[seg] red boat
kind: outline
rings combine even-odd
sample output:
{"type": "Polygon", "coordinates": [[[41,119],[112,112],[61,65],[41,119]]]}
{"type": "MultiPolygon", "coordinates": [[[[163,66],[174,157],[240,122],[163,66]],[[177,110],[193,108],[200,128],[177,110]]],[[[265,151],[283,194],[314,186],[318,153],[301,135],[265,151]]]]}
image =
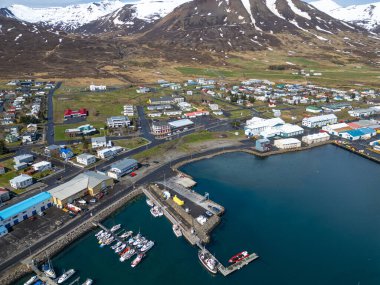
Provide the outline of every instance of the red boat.
{"type": "Polygon", "coordinates": [[[130,247],[126,247],[126,249],[125,249],[121,252],[118,254],[121,256],[128,252],[130,249],[130,247]]]}
{"type": "Polygon", "coordinates": [[[241,252],[235,255],[229,259],[230,264],[231,263],[235,263],[240,261],[248,257],[249,255],[247,251],[242,251],[244,252],[241,252]]]}

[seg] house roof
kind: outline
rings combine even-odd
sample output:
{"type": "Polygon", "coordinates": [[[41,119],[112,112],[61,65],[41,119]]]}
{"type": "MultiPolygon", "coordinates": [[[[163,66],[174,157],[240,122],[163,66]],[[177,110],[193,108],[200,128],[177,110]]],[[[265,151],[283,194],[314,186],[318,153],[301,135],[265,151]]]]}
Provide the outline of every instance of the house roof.
{"type": "Polygon", "coordinates": [[[125,169],[131,167],[133,165],[137,164],[137,161],[134,159],[125,158],[111,165],[111,169],[125,169]]]}
{"type": "Polygon", "coordinates": [[[17,176],[10,180],[10,182],[12,182],[16,183],[25,181],[33,177],[30,176],[25,174],[20,174],[22,175],[17,176]]]}
{"type": "Polygon", "coordinates": [[[80,174],[69,181],[54,188],[48,191],[52,196],[62,201],[72,196],[73,196],[82,191],[91,188],[93,188],[98,185],[104,181],[111,179],[111,178],[105,175],[90,171],[80,174]]]}
{"type": "Polygon", "coordinates": [[[188,119],[183,119],[181,120],[180,120],[169,122],[169,125],[175,128],[178,128],[187,126],[195,124],[190,120],[188,119]]]}
{"type": "Polygon", "coordinates": [[[96,157],[95,156],[87,153],[84,153],[79,155],[78,154],[77,158],[82,159],[88,159],[92,157],[96,157]]]}
{"type": "Polygon", "coordinates": [[[14,216],[38,204],[51,198],[51,194],[47,192],[43,192],[24,200],[5,209],[0,211],[0,221],[5,220],[14,216]]]}
{"type": "Polygon", "coordinates": [[[91,142],[94,143],[102,143],[107,141],[106,138],[107,137],[94,137],[96,138],[91,138],[91,142]]]}

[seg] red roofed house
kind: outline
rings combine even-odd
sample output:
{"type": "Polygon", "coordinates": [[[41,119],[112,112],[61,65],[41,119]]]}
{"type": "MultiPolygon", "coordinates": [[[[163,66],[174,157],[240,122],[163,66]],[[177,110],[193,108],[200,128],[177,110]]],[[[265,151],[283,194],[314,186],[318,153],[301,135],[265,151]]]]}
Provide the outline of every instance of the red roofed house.
{"type": "Polygon", "coordinates": [[[201,116],[205,116],[209,115],[209,112],[207,111],[196,111],[194,112],[186,113],[183,115],[187,118],[193,118],[201,116]]]}
{"type": "Polygon", "coordinates": [[[64,112],[64,116],[65,120],[67,118],[82,117],[86,117],[88,116],[88,112],[86,108],[81,108],[81,109],[74,111],[70,109],[66,109],[64,112]]]}

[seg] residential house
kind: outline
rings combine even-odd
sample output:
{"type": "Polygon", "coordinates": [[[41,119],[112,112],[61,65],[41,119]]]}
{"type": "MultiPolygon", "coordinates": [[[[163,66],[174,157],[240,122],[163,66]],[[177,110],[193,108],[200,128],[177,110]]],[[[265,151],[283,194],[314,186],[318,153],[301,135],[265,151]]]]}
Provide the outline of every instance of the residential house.
{"type": "Polygon", "coordinates": [[[29,163],[33,162],[34,158],[34,156],[30,154],[24,154],[17,156],[13,158],[15,164],[24,163],[29,163]]]}
{"type": "Polygon", "coordinates": [[[43,161],[36,163],[32,165],[33,169],[38,172],[41,172],[52,169],[52,165],[51,162],[47,161],[43,161]]]}
{"type": "Polygon", "coordinates": [[[115,128],[126,127],[130,125],[130,121],[128,117],[126,116],[112,116],[114,117],[107,118],[107,126],[110,128],[115,128]]]}
{"type": "Polygon", "coordinates": [[[154,121],[152,124],[152,130],[153,134],[158,135],[163,135],[167,134],[171,132],[171,128],[167,121],[154,121]]]}
{"type": "Polygon", "coordinates": [[[77,156],[76,158],[77,162],[83,165],[87,166],[96,162],[96,157],[93,155],[87,153],[83,153],[83,154],[77,156]]]}
{"type": "Polygon", "coordinates": [[[10,200],[10,191],[9,191],[6,189],[2,187],[0,187],[0,204],[6,201],[10,200]]]}
{"type": "Polygon", "coordinates": [[[61,148],[60,151],[60,155],[63,159],[68,160],[74,156],[74,154],[70,148],[61,148]]]}
{"type": "Polygon", "coordinates": [[[45,147],[44,151],[45,155],[49,156],[50,157],[59,157],[60,153],[60,147],[57,145],[50,145],[46,147],[45,147]]]}
{"type": "Polygon", "coordinates": [[[95,85],[91,84],[89,88],[91,92],[102,91],[106,91],[107,87],[104,85],[95,85]]]}
{"type": "Polygon", "coordinates": [[[36,141],[37,137],[37,133],[35,132],[25,132],[22,136],[22,143],[26,143],[36,141]]]}
{"type": "Polygon", "coordinates": [[[9,181],[10,185],[15,189],[21,189],[26,188],[31,185],[33,184],[33,178],[30,176],[25,174],[21,174],[21,175],[15,177],[9,181]]]}
{"type": "Polygon", "coordinates": [[[86,117],[88,116],[88,112],[86,108],[80,108],[79,110],[75,110],[67,109],[64,111],[64,119],[72,118],[77,117],[86,117]]]}
{"type": "Polygon", "coordinates": [[[93,148],[97,149],[95,148],[107,147],[108,143],[107,145],[107,140],[105,136],[103,137],[101,137],[91,138],[91,142],[92,148],[93,148]]]}

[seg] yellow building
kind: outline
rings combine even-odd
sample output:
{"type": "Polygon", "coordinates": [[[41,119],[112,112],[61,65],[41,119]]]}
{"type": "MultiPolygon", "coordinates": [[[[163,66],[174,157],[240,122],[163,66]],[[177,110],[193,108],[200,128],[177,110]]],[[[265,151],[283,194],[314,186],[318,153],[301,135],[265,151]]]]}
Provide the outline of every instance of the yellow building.
{"type": "Polygon", "coordinates": [[[71,180],[52,189],[48,192],[52,195],[53,203],[62,209],[67,203],[71,203],[75,200],[87,195],[94,196],[98,194],[101,191],[114,185],[113,179],[105,175],[90,171],[88,171],[77,176],[71,180]]]}

